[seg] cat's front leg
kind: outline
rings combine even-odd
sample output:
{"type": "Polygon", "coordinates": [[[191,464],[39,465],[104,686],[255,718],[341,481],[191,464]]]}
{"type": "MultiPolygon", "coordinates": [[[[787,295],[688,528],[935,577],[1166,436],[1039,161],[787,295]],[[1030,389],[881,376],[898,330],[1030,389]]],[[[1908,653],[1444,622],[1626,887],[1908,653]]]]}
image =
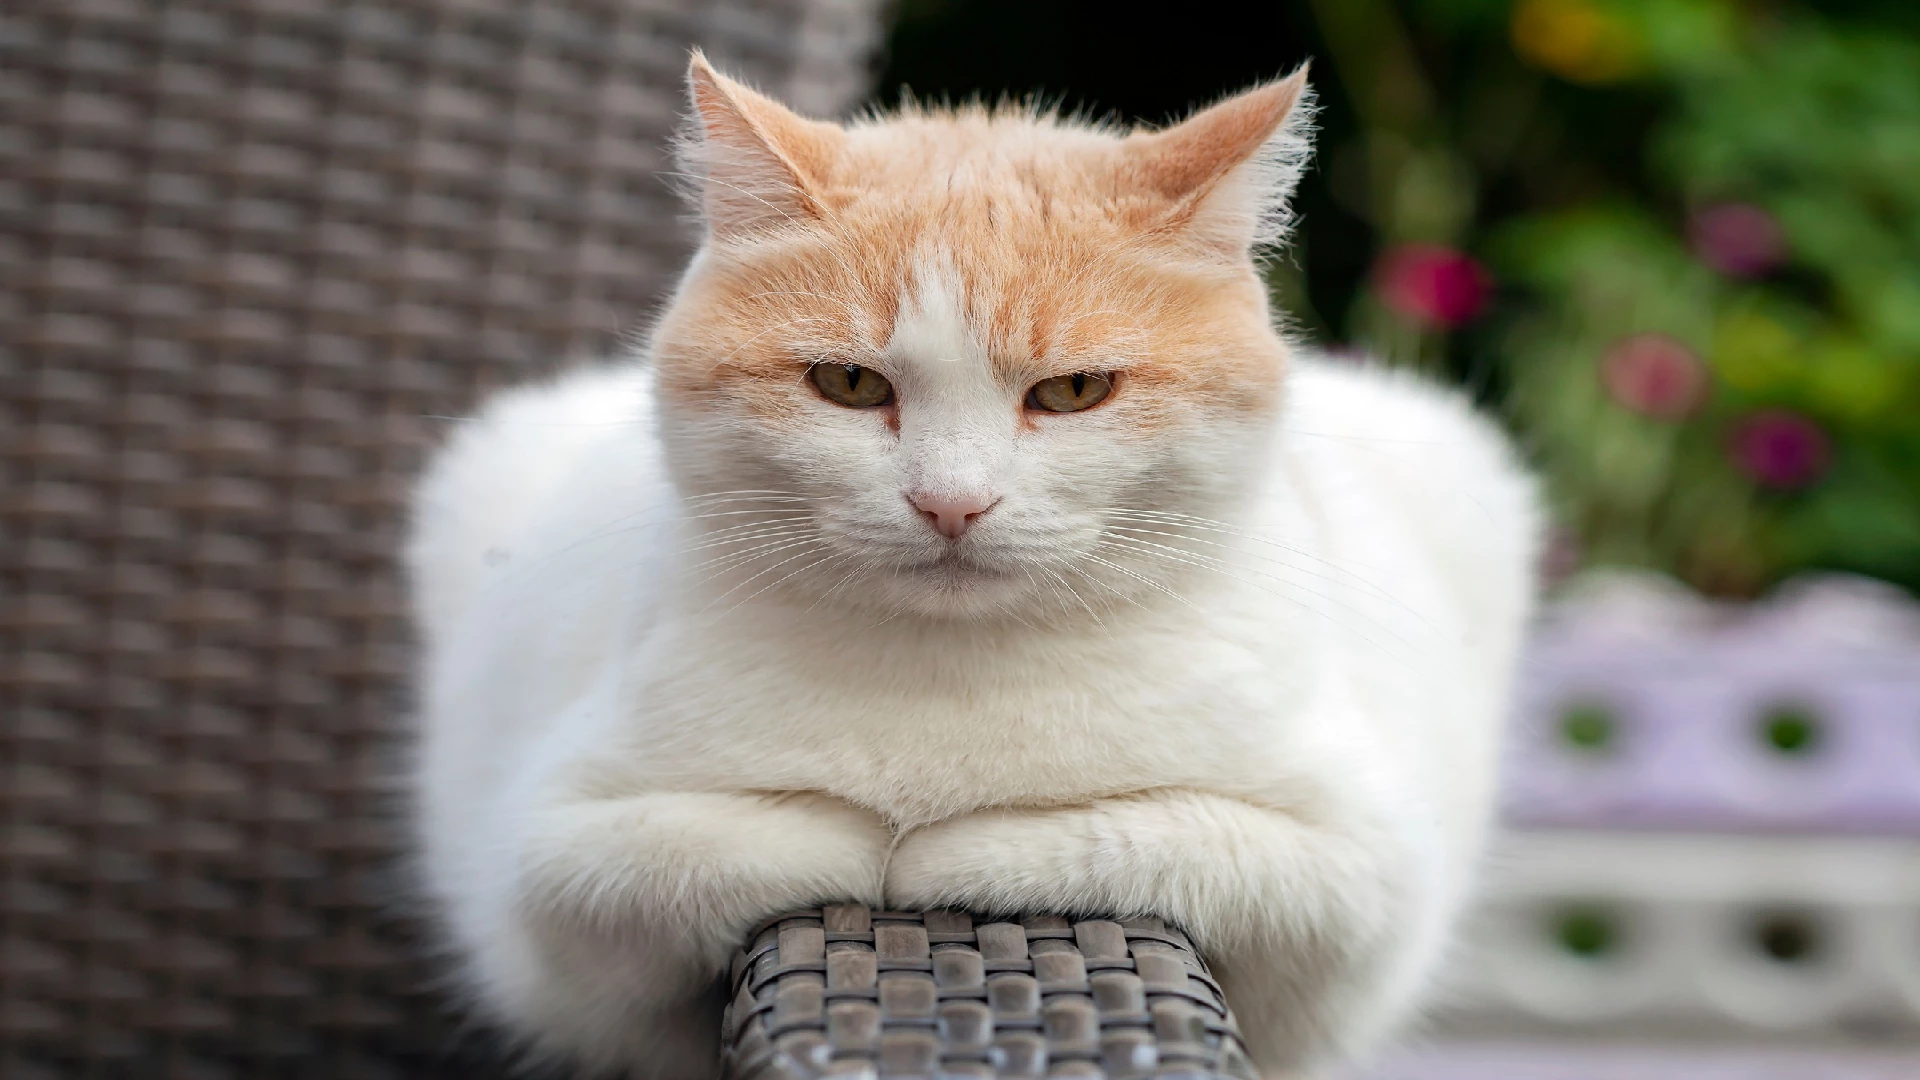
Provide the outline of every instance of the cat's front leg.
{"type": "Polygon", "coordinates": [[[1070,808],[983,811],[920,829],[902,838],[888,867],[885,899],[896,908],[952,907],[984,912],[1163,917],[1187,930],[1219,976],[1259,1066],[1269,1077],[1311,1075],[1374,1039],[1403,1012],[1452,915],[1445,901],[1427,894],[1433,860],[1375,827],[1321,820],[1190,790],[1159,790],[1070,808]]]}
{"type": "Polygon", "coordinates": [[[721,980],[733,949],[755,923],[782,912],[842,899],[878,903],[891,832],[877,815],[813,793],[747,794],[671,792],[554,800],[533,809],[503,847],[511,859],[511,887],[501,890],[498,931],[474,941],[481,994],[503,1020],[538,1049],[601,1070],[657,1080],[700,1080],[716,1072],[721,980]]]}

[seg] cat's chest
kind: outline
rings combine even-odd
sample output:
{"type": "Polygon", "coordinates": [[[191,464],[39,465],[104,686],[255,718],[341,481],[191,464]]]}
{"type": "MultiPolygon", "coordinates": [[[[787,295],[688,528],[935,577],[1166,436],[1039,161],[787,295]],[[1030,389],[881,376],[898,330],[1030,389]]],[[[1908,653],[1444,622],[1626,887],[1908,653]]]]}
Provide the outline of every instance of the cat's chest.
{"type": "Polygon", "coordinates": [[[651,783],[750,790],[830,791],[904,822],[933,820],[989,805],[1061,803],[1154,787],[1219,783],[1227,773],[1258,771],[1284,740],[1285,671],[1257,651],[1220,644],[1183,648],[1161,641],[1052,646],[1027,656],[1014,647],[965,656],[897,648],[866,649],[856,642],[818,648],[749,637],[721,650],[699,641],[673,642],[654,650],[633,681],[630,751],[651,783]]]}

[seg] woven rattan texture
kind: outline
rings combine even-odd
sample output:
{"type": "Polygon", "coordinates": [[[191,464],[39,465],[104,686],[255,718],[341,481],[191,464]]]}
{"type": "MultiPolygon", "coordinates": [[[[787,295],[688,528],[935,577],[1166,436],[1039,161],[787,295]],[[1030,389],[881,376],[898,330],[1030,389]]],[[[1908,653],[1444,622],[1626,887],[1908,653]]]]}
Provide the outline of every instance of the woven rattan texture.
{"type": "Polygon", "coordinates": [[[818,1077],[1056,1077],[1183,1080],[1254,1076],[1218,986],[1184,935],[1156,919],[1071,921],[1056,916],[993,922],[949,912],[895,913],[846,904],[792,915],[765,925],[735,961],[725,1049],[728,1080],[797,1080],[818,1077]]]}
{"type": "Polygon", "coordinates": [[[376,0],[5,0],[0,10],[0,1077],[208,1077],[482,1075],[444,1058],[445,1032],[405,924],[383,915],[396,840],[384,776],[404,700],[406,637],[392,558],[405,483],[426,447],[490,385],[612,347],[660,295],[690,240],[660,150],[679,111],[686,48],[697,41],[729,67],[817,111],[841,107],[862,83],[876,16],[872,0],[376,0]]]}

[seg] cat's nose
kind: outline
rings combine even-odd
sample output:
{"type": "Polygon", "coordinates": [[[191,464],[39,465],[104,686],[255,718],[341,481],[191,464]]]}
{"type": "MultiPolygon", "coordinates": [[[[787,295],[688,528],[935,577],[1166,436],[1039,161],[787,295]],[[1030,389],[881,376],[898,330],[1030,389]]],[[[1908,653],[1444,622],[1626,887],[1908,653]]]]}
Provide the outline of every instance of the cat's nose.
{"type": "Polygon", "coordinates": [[[976,520],[999,501],[995,496],[972,494],[956,496],[936,495],[915,492],[908,495],[910,501],[938,532],[950,539],[958,539],[974,524],[976,520]]]}

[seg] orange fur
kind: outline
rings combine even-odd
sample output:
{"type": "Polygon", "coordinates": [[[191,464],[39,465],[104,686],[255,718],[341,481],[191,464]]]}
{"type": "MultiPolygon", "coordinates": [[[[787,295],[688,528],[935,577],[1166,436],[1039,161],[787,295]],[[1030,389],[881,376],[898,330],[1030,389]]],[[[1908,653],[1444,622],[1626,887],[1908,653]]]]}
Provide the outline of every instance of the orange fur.
{"type": "Polygon", "coordinates": [[[807,120],[712,70],[696,55],[691,78],[702,138],[691,157],[710,177],[708,248],[655,337],[663,388],[671,401],[739,404],[762,418],[784,418],[811,396],[804,370],[819,359],[876,365],[918,261],[936,253],[957,280],[967,317],[1011,403],[1041,378],[1078,371],[1125,373],[1108,404],[1132,426],[1151,431],[1182,410],[1258,412],[1276,407],[1286,348],[1272,330],[1266,290],[1248,252],[1253,236],[1221,246],[1221,228],[1251,227],[1257,193],[1226,190],[1280,132],[1304,93],[1304,73],[1239,95],[1165,131],[1128,134],[1010,108],[909,109],[843,129],[807,120]]]}

